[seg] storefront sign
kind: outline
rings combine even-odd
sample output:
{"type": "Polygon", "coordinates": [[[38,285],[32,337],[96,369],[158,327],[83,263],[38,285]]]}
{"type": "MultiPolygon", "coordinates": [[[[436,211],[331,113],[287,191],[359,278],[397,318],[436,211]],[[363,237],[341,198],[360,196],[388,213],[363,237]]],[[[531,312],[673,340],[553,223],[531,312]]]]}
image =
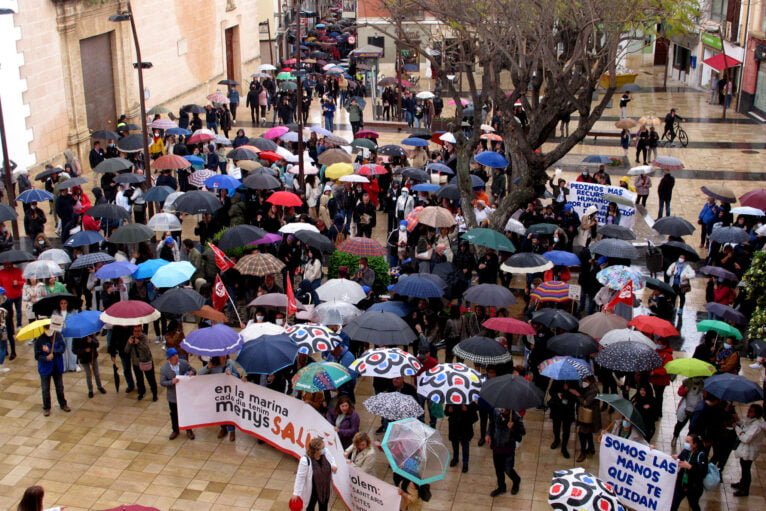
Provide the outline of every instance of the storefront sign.
{"type": "Polygon", "coordinates": [[[723,44],[721,39],[718,34],[714,34],[703,32],[701,35],[701,42],[705,45],[711,48],[719,50],[719,51],[723,49],[723,44]]]}

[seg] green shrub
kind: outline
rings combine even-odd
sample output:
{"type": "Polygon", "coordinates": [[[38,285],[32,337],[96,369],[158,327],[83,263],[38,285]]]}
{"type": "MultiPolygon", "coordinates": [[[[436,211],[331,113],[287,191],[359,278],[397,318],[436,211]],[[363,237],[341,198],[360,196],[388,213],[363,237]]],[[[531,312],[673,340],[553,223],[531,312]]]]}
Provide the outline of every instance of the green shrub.
{"type": "Polygon", "coordinates": [[[755,301],[755,308],[748,324],[748,336],[752,339],[766,339],[766,252],[759,251],[755,253],[750,267],[743,277],[743,282],[747,296],[751,300],[755,301]]]}
{"type": "MultiPolygon", "coordinates": [[[[389,267],[385,257],[381,256],[368,257],[369,266],[375,273],[376,279],[372,290],[377,294],[386,294],[386,289],[390,282],[389,267]]],[[[344,266],[348,267],[349,274],[353,275],[358,267],[359,256],[354,255],[336,250],[330,257],[328,261],[328,266],[329,278],[337,278],[339,267],[344,266]]]]}

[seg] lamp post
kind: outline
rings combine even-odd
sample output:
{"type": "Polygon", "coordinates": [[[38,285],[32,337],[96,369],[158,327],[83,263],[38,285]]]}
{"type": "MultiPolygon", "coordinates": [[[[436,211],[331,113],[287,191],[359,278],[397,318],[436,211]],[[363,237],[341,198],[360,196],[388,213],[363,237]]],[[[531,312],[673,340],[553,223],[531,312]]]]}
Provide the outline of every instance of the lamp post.
{"type": "MultiPolygon", "coordinates": [[[[2,105],[0,100],[0,143],[2,152],[3,164],[3,180],[8,198],[8,204],[15,212],[16,206],[16,200],[15,193],[11,177],[12,168],[7,143],[2,105]]],[[[12,233],[15,241],[19,242],[19,232],[17,219],[11,219],[12,233]]],[[[8,8],[1,8],[0,15],[14,14],[15,10],[8,8]]]]}
{"type": "Polygon", "coordinates": [[[143,148],[144,170],[148,178],[150,174],[150,157],[148,141],[148,129],[146,113],[145,96],[144,92],[143,71],[144,67],[151,67],[151,63],[145,63],[142,61],[140,47],[134,18],[130,2],[127,2],[127,11],[108,17],[111,22],[120,22],[129,21],[130,23],[135,49],[137,62],[134,66],[138,72],[140,116],[142,135],[143,148]]]}

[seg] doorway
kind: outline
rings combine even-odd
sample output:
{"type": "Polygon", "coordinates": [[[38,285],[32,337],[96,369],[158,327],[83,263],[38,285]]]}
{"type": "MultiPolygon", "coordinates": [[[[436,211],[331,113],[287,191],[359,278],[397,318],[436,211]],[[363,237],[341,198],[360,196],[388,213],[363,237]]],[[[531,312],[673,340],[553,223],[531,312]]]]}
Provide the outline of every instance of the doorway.
{"type": "Polygon", "coordinates": [[[241,61],[240,54],[239,27],[235,26],[230,28],[225,29],[225,57],[226,67],[225,71],[226,75],[226,79],[240,81],[239,65],[241,61]]]}
{"type": "Polygon", "coordinates": [[[655,66],[664,66],[667,64],[669,47],[669,40],[666,38],[658,37],[655,42],[654,63],[655,66]]]}
{"type": "Polygon", "coordinates": [[[114,76],[112,58],[112,31],[101,35],[80,40],[81,63],[84,97],[88,128],[92,130],[108,129],[114,131],[117,115],[115,97],[114,76]]]}

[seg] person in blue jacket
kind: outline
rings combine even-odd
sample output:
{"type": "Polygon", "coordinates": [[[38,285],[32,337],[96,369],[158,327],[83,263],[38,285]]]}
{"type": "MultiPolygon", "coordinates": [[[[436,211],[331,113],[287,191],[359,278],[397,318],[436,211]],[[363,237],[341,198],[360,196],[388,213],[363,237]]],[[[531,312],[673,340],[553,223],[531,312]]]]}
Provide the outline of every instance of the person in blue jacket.
{"type": "Polygon", "coordinates": [[[701,226],[700,231],[701,235],[700,242],[700,248],[704,247],[706,243],[707,237],[712,231],[713,224],[716,222],[720,209],[713,197],[708,197],[706,202],[700,211],[698,217],[698,224],[701,226]]]}
{"type": "Polygon", "coordinates": [[[34,346],[34,356],[37,361],[41,384],[44,416],[49,417],[51,406],[50,384],[52,379],[54,383],[57,398],[60,408],[65,412],[70,412],[64,393],[63,377],[64,367],[63,354],[66,348],[64,340],[60,332],[54,332],[48,324],[44,331],[36,340],[34,346]]]}

